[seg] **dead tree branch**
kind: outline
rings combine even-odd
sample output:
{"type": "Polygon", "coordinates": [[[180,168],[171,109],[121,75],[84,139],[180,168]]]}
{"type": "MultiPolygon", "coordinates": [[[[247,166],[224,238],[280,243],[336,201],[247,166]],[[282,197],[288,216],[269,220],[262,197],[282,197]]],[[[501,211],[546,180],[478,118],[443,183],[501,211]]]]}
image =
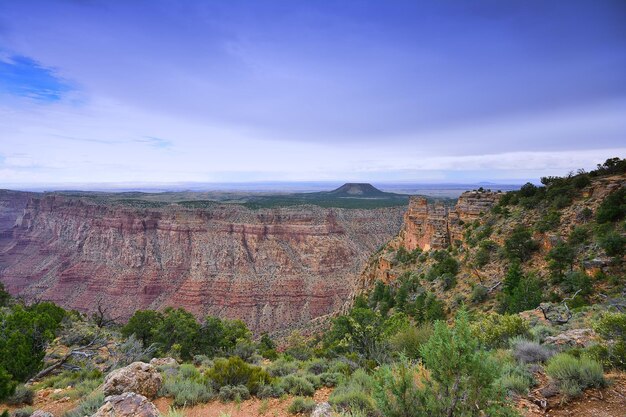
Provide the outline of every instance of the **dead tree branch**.
{"type": "Polygon", "coordinates": [[[28,382],[31,383],[36,381],[46,376],[55,370],[63,367],[70,358],[74,356],[80,356],[89,357],[94,355],[96,351],[103,347],[107,344],[106,340],[102,339],[97,335],[92,341],[85,345],[72,349],[55,363],[47,367],[31,378],[28,382]]]}
{"type": "Polygon", "coordinates": [[[572,316],[572,314],[566,302],[568,300],[573,300],[578,294],[581,290],[575,292],[573,296],[563,299],[561,304],[563,305],[565,309],[564,314],[555,309],[552,304],[540,304],[538,308],[542,311],[544,318],[552,323],[559,324],[564,324],[568,323],[572,316]],[[552,312],[557,313],[553,316],[548,316],[552,312]]]}

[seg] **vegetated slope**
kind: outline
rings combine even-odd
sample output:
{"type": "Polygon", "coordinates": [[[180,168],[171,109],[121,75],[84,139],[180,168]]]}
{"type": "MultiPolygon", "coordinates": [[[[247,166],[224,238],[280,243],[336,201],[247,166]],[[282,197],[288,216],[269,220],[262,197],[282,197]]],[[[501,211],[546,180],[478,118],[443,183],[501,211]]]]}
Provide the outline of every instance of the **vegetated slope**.
{"type": "Polygon", "coordinates": [[[213,204],[207,208],[191,209],[176,205],[158,205],[141,201],[131,204],[47,194],[31,199],[11,232],[11,239],[0,253],[0,279],[11,293],[27,298],[51,300],[65,307],[91,312],[100,304],[121,319],[128,318],[135,310],[170,306],[183,307],[200,317],[207,314],[242,319],[256,332],[286,330],[339,310],[354,291],[359,274],[370,254],[396,234],[401,226],[402,207],[367,210],[327,209],[312,205],[253,210],[234,204],[213,204]]]}
{"type": "Polygon", "coordinates": [[[429,206],[425,201],[413,199],[405,216],[402,232],[372,258],[362,276],[361,289],[368,292],[377,281],[391,284],[392,292],[411,282],[418,294],[426,292],[437,296],[451,313],[460,304],[470,304],[485,310],[513,312],[536,308],[540,302],[558,303],[563,299],[576,296],[569,303],[570,307],[599,303],[623,302],[625,289],[624,252],[626,230],[624,221],[626,180],[623,161],[613,159],[595,171],[562,178],[542,178],[546,186],[537,187],[529,183],[519,191],[502,194],[483,190],[464,193],[453,210],[429,206]],[[526,287],[512,288],[516,283],[507,282],[507,274],[511,269],[512,281],[521,281],[526,287]]]}
{"type": "Polygon", "coordinates": [[[403,206],[407,204],[409,195],[384,192],[367,183],[347,183],[334,190],[329,191],[306,193],[299,193],[279,195],[258,195],[250,197],[247,201],[246,205],[252,208],[267,207],[304,204],[313,204],[325,207],[362,208],[370,208],[403,206]]]}
{"type": "MultiPolygon", "coordinates": [[[[330,208],[334,207],[339,208],[368,209],[386,207],[394,207],[406,205],[408,201],[408,195],[386,192],[377,189],[370,184],[356,183],[348,183],[332,191],[292,193],[288,192],[262,192],[228,191],[190,192],[185,191],[156,193],[136,192],[96,192],[74,191],[57,191],[52,194],[74,197],[86,198],[98,203],[107,204],[113,201],[122,204],[139,207],[162,207],[168,204],[174,203],[191,208],[207,208],[219,203],[240,204],[252,209],[256,209],[302,205],[313,205],[330,208]]],[[[441,200],[448,202],[453,200],[442,198],[441,200]]]]}

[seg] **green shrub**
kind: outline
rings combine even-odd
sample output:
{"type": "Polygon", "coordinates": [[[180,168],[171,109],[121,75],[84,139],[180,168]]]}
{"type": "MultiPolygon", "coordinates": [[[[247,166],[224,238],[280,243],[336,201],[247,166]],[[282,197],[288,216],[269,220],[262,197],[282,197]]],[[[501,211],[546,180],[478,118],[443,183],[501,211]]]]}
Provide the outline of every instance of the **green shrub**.
{"type": "Polygon", "coordinates": [[[536,251],[539,247],[538,243],[533,240],[531,232],[526,228],[522,226],[519,226],[514,229],[508,239],[505,241],[504,250],[505,255],[511,260],[518,260],[523,262],[529,259],[534,251],[536,251]]]}
{"type": "Polygon", "coordinates": [[[472,303],[477,304],[482,302],[485,301],[488,295],[488,289],[484,286],[479,284],[473,287],[470,299],[472,303]]]}
{"type": "Polygon", "coordinates": [[[330,361],[328,372],[333,372],[340,373],[344,375],[349,375],[356,371],[359,367],[357,363],[350,360],[350,359],[343,357],[330,361]]]}
{"type": "Polygon", "coordinates": [[[189,379],[196,379],[200,377],[200,374],[196,367],[192,364],[181,364],[178,371],[178,375],[180,378],[189,379]]]}
{"type": "Polygon", "coordinates": [[[592,359],[585,357],[577,358],[566,353],[560,353],[551,358],[546,367],[546,372],[557,384],[562,393],[570,397],[574,397],[580,394],[585,389],[591,387],[603,387],[606,383],[603,374],[603,369],[601,364],[592,359]]]}
{"type": "Polygon", "coordinates": [[[174,398],[173,406],[192,406],[201,403],[207,402],[214,398],[214,394],[211,388],[201,382],[199,374],[192,376],[180,373],[174,377],[166,377],[164,382],[159,392],[160,395],[174,398]]]}
{"type": "Polygon", "coordinates": [[[284,391],[290,393],[288,394],[303,396],[311,396],[315,393],[315,388],[313,384],[305,378],[298,375],[291,374],[282,378],[280,382],[280,386],[284,389],[284,391]]]}
{"type": "Polygon", "coordinates": [[[626,369],[626,313],[606,313],[594,324],[594,330],[606,341],[603,345],[594,347],[591,354],[598,359],[608,368],[626,369]]]}
{"type": "Polygon", "coordinates": [[[83,383],[90,381],[96,381],[99,385],[103,380],[103,376],[101,371],[97,369],[87,367],[78,371],[65,370],[61,373],[45,379],[40,383],[42,387],[62,388],[66,388],[69,386],[77,387],[83,383]]]}
{"type": "Polygon", "coordinates": [[[525,336],[529,334],[529,324],[521,317],[517,315],[503,315],[493,313],[484,315],[474,322],[471,327],[476,339],[480,341],[483,346],[490,348],[502,348],[507,347],[511,338],[518,336],[525,336]]]}
{"type": "Polygon", "coordinates": [[[530,385],[528,379],[516,374],[506,374],[501,376],[498,383],[505,391],[519,395],[527,395],[530,385]]]}
{"type": "Polygon", "coordinates": [[[490,250],[486,248],[482,247],[480,247],[476,252],[474,257],[474,261],[475,265],[479,268],[481,268],[488,264],[490,260],[491,254],[490,250]]]}
{"type": "Polygon", "coordinates": [[[34,397],[34,393],[33,389],[24,385],[20,385],[16,387],[16,388],[13,394],[7,398],[6,402],[10,405],[20,405],[24,404],[31,405],[33,404],[34,397]]]}
{"type": "Polygon", "coordinates": [[[592,293],[593,288],[590,277],[583,271],[572,271],[566,274],[561,284],[562,289],[567,293],[572,294],[578,292],[580,296],[584,296],[588,295],[592,293]]]}
{"type": "Polygon", "coordinates": [[[459,262],[455,259],[446,251],[441,250],[439,251],[435,251],[432,256],[437,262],[432,266],[427,275],[428,280],[432,281],[445,275],[455,277],[459,271],[460,266],[459,262]]]}
{"type": "Polygon", "coordinates": [[[551,211],[543,216],[537,223],[535,227],[536,231],[543,233],[547,231],[552,230],[559,226],[560,222],[560,214],[556,211],[551,211]]]}
{"type": "Polygon", "coordinates": [[[570,234],[568,238],[568,243],[572,245],[578,245],[583,244],[588,242],[589,234],[589,229],[583,226],[578,226],[573,229],[570,234]]]}
{"type": "Polygon", "coordinates": [[[501,375],[495,383],[507,392],[520,395],[526,395],[531,387],[535,382],[532,374],[525,365],[518,365],[509,363],[505,363],[502,367],[501,371],[501,375]]]}
{"type": "Polygon", "coordinates": [[[214,383],[216,387],[245,385],[251,393],[256,394],[258,387],[262,384],[266,384],[271,383],[272,379],[270,375],[262,368],[245,363],[241,358],[234,356],[227,359],[220,358],[215,360],[213,367],[206,372],[206,377],[214,383]]]}
{"type": "Polygon", "coordinates": [[[375,386],[375,382],[371,376],[366,373],[363,369],[359,369],[353,373],[351,377],[338,386],[335,389],[329,398],[329,402],[335,410],[339,411],[355,413],[361,412],[365,415],[372,415],[376,409],[372,396],[375,386]]]}
{"type": "Polygon", "coordinates": [[[510,267],[505,278],[503,291],[500,297],[500,311],[506,313],[516,313],[537,307],[541,301],[542,293],[541,289],[542,285],[538,278],[533,274],[524,275],[521,269],[519,262],[515,260],[510,267]]]}
{"type": "Polygon", "coordinates": [[[312,384],[315,389],[322,387],[321,377],[318,375],[313,374],[309,373],[303,373],[302,375],[306,380],[312,384]]]}
{"type": "Polygon", "coordinates": [[[626,249],[626,238],[618,233],[614,232],[609,232],[602,237],[599,242],[601,246],[605,251],[608,256],[619,257],[624,256],[626,249]]]}
{"type": "Polygon", "coordinates": [[[395,257],[395,261],[401,264],[406,264],[414,262],[421,253],[421,249],[417,248],[409,252],[404,247],[400,247],[397,251],[395,257]]]}
{"type": "Polygon", "coordinates": [[[312,412],[316,407],[316,403],[313,399],[309,398],[299,397],[295,397],[291,403],[288,408],[288,412],[292,414],[308,414],[312,412]]]}
{"type": "Polygon", "coordinates": [[[327,371],[329,365],[327,360],[319,358],[315,359],[313,359],[308,362],[305,366],[308,372],[317,375],[321,374],[327,371]]]}
{"type": "Polygon", "coordinates": [[[319,375],[322,384],[327,387],[334,387],[338,385],[343,379],[343,374],[336,372],[325,372],[319,375]]]}
{"type": "Polygon", "coordinates": [[[548,348],[536,342],[522,339],[517,339],[512,342],[513,351],[513,355],[517,360],[517,361],[525,364],[530,363],[541,363],[547,361],[552,356],[553,352],[548,348]]]}
{"type": "Polygon", "coordinates": [[[622,187],[605,198],[599,207],[596,213],[596,219],[598,223],[603,223],[614,222],[625,217],[626,213],[626,187],[622,187]]]}
{"type": "Polygon", "coordinates": [[[277,359],[278,355],[276,349],[276,345],[274,341],[270,337],[267,333],[263,333],[259,341],[258,349],[261,355],[266,358],[272,360],[277,359]]]}
{"type": "Polygon", "coordinates": [[[17,383],[13,380],[11,375],[0,365],[0,400],[4,399],[12,394],[16,388],[17,383]]]}
{"type": "Polygon", "coordinates": [[[257,391],[256,396],[261,399],[270,398],[279,398],[284,394],[284,390],[278,383],[274,382],[270,384],[262,384],[258,387],[257,391]]]}
{"type": "Polygon", "coordinates": [[[559,241],[551,248],[546,257],[548,265],[553,277],[561,277],[565,270],[571,270],[576,254],[573,247],[563,241],[559,241]]]}
{"type": "Polygon", "coordinates": [[[122,334],[124,337],[128,337],[133,334],[142,342],[145,347],[151,345],[155,340],[155,330],[160,326],[163,321],[163,315],[159,312],[151,310],[137,310],[122,329],[122,334]]]}
{"type": "Polygon", "coordinates": [[[225,385],[220,388],[218,396],[221,401],[226,402],[232,401],[239,402],[250,398],[250,393],[248,389],[245,385],[234,385],[236,386],[225,385]]]}
{"type": "Polygon", "coordinates": [[[398,354],[404,354],[407,358],[415,360],[420,357],[419,348],[429,339],[433,332],[433,326],[429,323],[424,323],[416,327],[412,326],[406,327],[391,337],[390,343],[392,350],[398,354]]]}
{"type": "Polygon", "coordinates": [[[80,417],[89,416],[93,414],[103,405],[104,401],[104,394],[101,392],[95,392],[84,399],[80,402],[76,408],[65,413],[63,417],[80,417]]]}
{"type": "Polygon", "coordinates": [[[17,409],[12,412],[11,417],[30,417],[33,413],[35,411],[33,407],[29,406],[28,406],[18,409],[17,409]]]}
{"type": "Polygon", "coordinates": [[[298,363],[294,361],[288,361],[284,358],[280,358],[267,367],[268,372],[272,377],[284,376],[298,372],[298,363]]]}
{"type": "Polygon", "coordinates": [[[285,350],[285,354],[290,356],[299,360],[307,360],[311,358],[313,354],[313,350],[309,345],[309,340],[301,333],[297,330],[293,330],[286,340],[287,347],[285,350]]]}
{"type": "MultiPolygon", "coordinates": [[[[41,369],[47,344],[53,340],[59,330],[65,314],[64,310],[50,302],[41,302],[26,306],[18,302],[9,307],[0,309],[0,365],[0,374],[0,380],[4,380],[8,373],[14,381],[25,381],[41,369]]],[[[1,382],[0,391],[4,391],[9,395],[13,389],[12,383],[1,382]]]]}
{"type": "Polygon", "coordinates": [[[382,415],[389,417],[462,416],[481,415],[512,415],[512,411],[506,404],[504,396],[494,382],[499,375],[498,365],[487,352],[481,349],[477,340],[471,332],[467,312],[462,309],[457,315],[454,326],[450,328],[445,322],[436,321],[433,335],[421,350],[425,371],[404,359],[392,366],[384,366],[378,371],[375,398],[382,415]]]}

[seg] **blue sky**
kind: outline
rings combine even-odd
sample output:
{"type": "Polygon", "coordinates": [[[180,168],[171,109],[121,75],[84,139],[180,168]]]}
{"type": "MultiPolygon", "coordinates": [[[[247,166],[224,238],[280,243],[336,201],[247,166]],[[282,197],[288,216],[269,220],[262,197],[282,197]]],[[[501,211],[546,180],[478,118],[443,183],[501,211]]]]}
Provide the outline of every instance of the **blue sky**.
{"type": "Polygon", "coordinates": [[[478,0],[474,1],[297,1],[54,1],[4,0],[0,2],[0,185],[95,183],[157,183],[195,181],[337,180],[438,182],[520,180],[558,174],[582,167],[589,168],[611,156],[626,156],[626,5],[623,1],[478,0]]]}

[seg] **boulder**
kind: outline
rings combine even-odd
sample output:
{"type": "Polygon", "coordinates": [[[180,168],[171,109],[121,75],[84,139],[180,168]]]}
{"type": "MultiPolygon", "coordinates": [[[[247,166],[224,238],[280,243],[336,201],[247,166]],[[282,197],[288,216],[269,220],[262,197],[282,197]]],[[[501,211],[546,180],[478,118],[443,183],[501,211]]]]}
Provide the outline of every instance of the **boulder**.
{"type": "Polygon", "coordinates": [[[551,345],[561,348],[580,347],[584,348],[597,343],[597,336],[593,329],[587,328],[583,328],[581,329],[570,329],[558,335],[546,337],[544,344],[551,345]]]}
{"type": "Polygon", "coordinates": [[[178,362],[174,358],[168,357],[166,358],[154,358],[150,360],[150,364],[156,367],[165,366],[178,366],[178,362]]]}
{"type": "Polygon", "coordinates": [[[35,410],[31,415],[31,417],[53,417],[55,416],[51,413],[46,411],[40,410],[35,410]]]}
{"type": "Polygon", "coordinates": [[[116,370],[107,375],[104,382],[103,391],[106,396],[117,395],[130,392],[139,394],[149,398],[154,398],[161,386],[163,381],[162,377],[154,366],[143,362],[134,362],[126,367],[116,370]]]}
{"type": "Polygon", "coordinates": [[[109,396],[105,398],[105,403],[90,417],[159,417],[160,415],[158,410],[155,405],[144,396],[131,392],[127,392],[120,395],[109,396]]]}
{"type": "Polygon", "coordinates": [[[325,403],[321,403],[317,404],[311,415],[311,417],[331,417],[332,415],[332,409],[329,403],[327,402],[323,402],[325,403]]]}

